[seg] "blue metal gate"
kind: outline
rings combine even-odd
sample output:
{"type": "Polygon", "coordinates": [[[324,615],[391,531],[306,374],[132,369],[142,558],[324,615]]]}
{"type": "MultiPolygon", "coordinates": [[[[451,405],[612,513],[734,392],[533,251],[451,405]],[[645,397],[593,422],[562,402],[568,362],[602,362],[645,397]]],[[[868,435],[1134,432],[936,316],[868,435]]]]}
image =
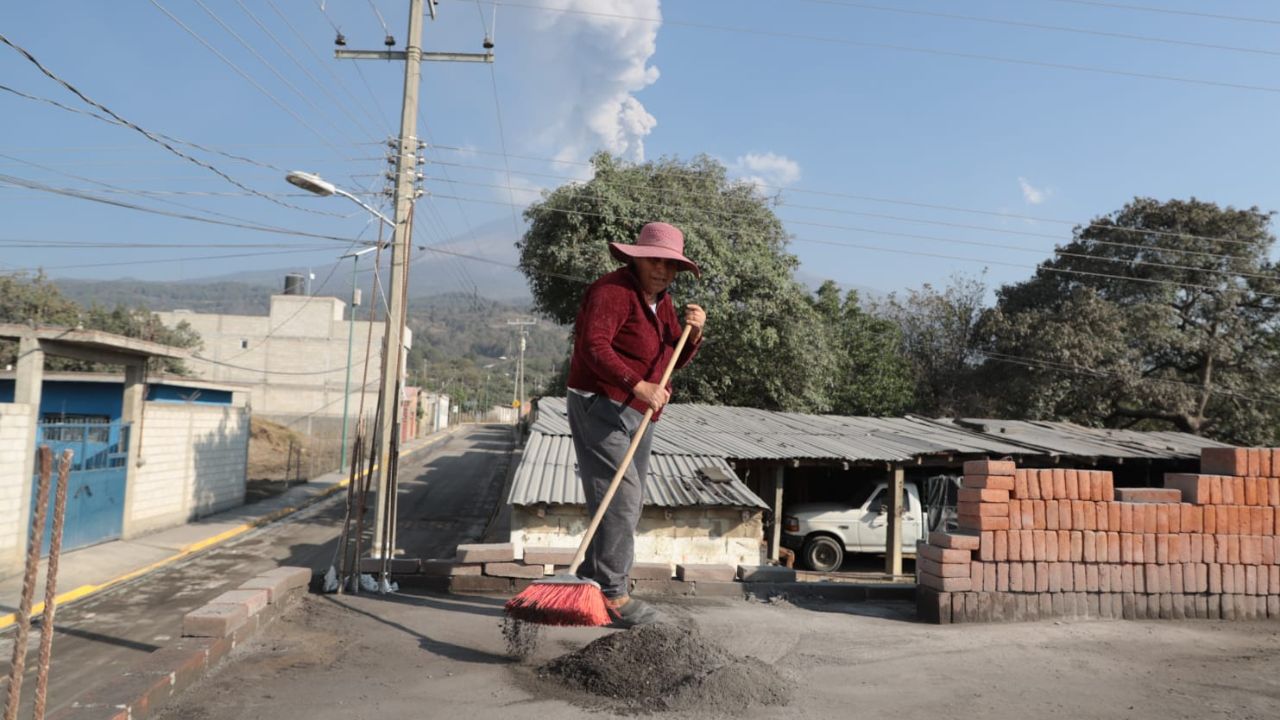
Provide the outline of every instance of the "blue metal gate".
{"type": "MultiPolygon", "coordinates": [[[[69,480],[62,549],[69,550],[119,538],[122,531],[130,425],[116,421],[106,422],[42,422],[38,425],[37,446],[48,445],[53,452],[53,466],[43,552],[48,552],[58,463],[62,450],[69,448],[74,454],[69,480]]],[[[33,480],[32,507],[34,511],[39,467],[33,480]]]]}

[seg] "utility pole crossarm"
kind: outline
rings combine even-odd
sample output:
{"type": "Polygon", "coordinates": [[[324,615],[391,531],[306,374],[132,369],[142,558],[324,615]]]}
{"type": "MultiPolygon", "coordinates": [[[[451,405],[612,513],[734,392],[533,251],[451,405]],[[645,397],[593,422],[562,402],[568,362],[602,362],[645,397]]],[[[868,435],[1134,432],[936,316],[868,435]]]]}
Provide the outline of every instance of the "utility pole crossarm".
{"type": "MultiPolygon", "coordinates": [[[[463,62],[494,63],[494,53],[422,52],[419,59],[422,62],[463,62]]],[[[397,60],[404,61],[408,59],[407,51],[383,50],[335,50],[335,58],[340,59],[367,60],[397,60]]]]}

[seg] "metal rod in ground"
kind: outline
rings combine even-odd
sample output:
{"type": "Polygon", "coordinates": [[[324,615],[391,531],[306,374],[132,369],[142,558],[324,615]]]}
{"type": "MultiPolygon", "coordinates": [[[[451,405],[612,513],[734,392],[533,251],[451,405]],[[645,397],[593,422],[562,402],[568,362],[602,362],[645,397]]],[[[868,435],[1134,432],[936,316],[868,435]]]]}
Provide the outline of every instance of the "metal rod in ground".
{"type": "Polygon", "coordinates": [[[19,709],[27,645],[30,628],[32,600],[34,594],[48,505],[49,491],[52,468],[52,454],[47,444],[39,447],[39,475],[33,521],[31,526],[26,564],[20,604],[17,613],[17,629],[14,641],[7,699],[3,720],[16,720],[19,709]]]}
{"type": "Polygon", "coordinates": [[[69,476],[72,464],[73,450],[65,449],[60,458],[53,510],[53,516],[50,538],[50,548],[47,561],[45,599],[41,623],[41,641],[39,653],[37,680],[34,702],[33,720],[43,720],[45,716],[48,678],[52,654],[52,644],[55,627],[56,593],[60,553],[63,535],[69,476]]]}
{"type": "Polygon", "coordinates": [[[353,520],[353,526],[348,532],[343,551],[343,571],[341,579],[344,588],[352,576],[358,573],[360,537],[362,530],[362,521],[365,489],[367,485],[367,471],[365,461],[365,450],[367,438],[367,422],[363,418],[358,426],[351,463],[355,469],[353,476],[354,492],[353,500],[357,515],[353,520]]]}
{"type": "MultiPolygon", "coordinates": [[[[338,585],[336,590],[340,595],[342,592],[342,578],[345,574],[347,564],[346,557],[355,491],[357,475],[354,461],[348,468],[348,479],[343,524],[335,549],[334,557],[331,563],[330,572],[336,571],[338,585]]],[[[357,436],[354,442],[355,448],[359,448],[358,427],[357,436]]],[[[353,451],[353,458],[359,453],[353,451]]],[[[344,445],[343,450],[345,455],[346,449],[344,445]]],[[[327,586],[326,591],[331,590],[327,586]]]]}

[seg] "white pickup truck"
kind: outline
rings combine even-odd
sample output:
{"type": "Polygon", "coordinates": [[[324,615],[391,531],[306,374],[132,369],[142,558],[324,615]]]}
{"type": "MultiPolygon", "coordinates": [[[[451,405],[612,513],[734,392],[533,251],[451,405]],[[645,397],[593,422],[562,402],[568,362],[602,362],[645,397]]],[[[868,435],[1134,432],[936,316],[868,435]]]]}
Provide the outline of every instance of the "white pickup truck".
{"type": "MultiPolygon", "coordinates": [[[[841,568],[846,552],[884,553],[887,540],[888,510],[887,485],[881,482],[859,507],[844,503],[807,503],[787,507],[783,519],[782,544],[798,553],[798,563],[814,571],[830,572],[841,568]]],[[[907,481],[904,485],[904,508],[901,542],[904,556],[914,556],[917,540],[926,538],[927,525],[917,485],[907,481]]]]}

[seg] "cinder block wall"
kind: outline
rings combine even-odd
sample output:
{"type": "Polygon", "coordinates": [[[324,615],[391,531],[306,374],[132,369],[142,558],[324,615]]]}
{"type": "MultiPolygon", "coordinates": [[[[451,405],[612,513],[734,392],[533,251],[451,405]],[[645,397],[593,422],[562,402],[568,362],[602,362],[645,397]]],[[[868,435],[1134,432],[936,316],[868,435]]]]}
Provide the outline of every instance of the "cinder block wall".
{"type": "Polygon", "coordinates": [[[161,403],[146,403],[140,450],[142,465],[136,469],[131,480],[129,505],[125,510],[125,534],[130,537],[150,531],[179,524],[243,503],[249,430],[249,412],[243,407],[161,403]]]}
{"type": "MultiPolygon", "coordinates": [[[[762,513],[757,510],[744,511],[730,508],[707,508],[669,509],[647,506],[643,512],[635,540],[636,563],[755,565],[764,564],[762,513]]],[[[576,548],[581,541],[590,519],[582,506],[559,506],[548,508],[541,517],[533,508],[513,507],[511,539],[520,558],[526,548],[576,548]]]]}
{"type": "Polygon", "coordinates": [[[27,536],[29,531],[30,477],[26,477],[24,471],[29,454],[33,452],[31,441],[31,406],[24,404],[0,403],[0,487],[0,573],[20,568],[23,562],[27,536]]]}
{"type": "Polygon", "coordinates": [[[1201,474],[1166,474],[1164,489],[1115,489],[1109,472],[1063,469],[1018,469],[1009,461],[967,462],[959,501],[960,533],[935,533],[918,545],[918,604],[921,619],[934,622],[1002,621],[1062,617],[1145,619],[1219,618],[1228,619],[1280,618],[1280,449],[1213,448],[1202,451],[1201,474]]]}

